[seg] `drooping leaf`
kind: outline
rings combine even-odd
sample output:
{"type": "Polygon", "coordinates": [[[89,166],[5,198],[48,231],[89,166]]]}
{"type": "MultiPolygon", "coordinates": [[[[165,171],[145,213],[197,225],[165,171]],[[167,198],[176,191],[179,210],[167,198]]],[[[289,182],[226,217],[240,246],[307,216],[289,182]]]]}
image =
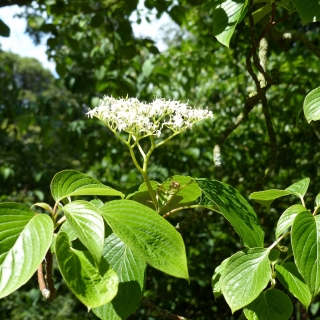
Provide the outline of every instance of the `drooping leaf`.
{"type": "Polygon", "coordinates": [[[320,216],[314,216],[308,211],[297,214],[293,222],[291,236],[291,240],[293,252],[297,268],[304,279],[310,290],[313,297],[315,297],[320,291],[320,280],[319,276],[320,268],[320,216]]]}
{"type": "MultiPolygon", "coordinates": [[[[253,19],[254,24],[258,23],[261,19],[265,17],[270,11],[271,13],[272,8],[271,3],[266,3],[266,4],[257,10],[252,13],[253,19]]],[[[248,26],[250,25],[249,18],[247,18],[246,17],[245,22],[248,26]]]]}
{"type": "Polygon", "coordinates": [[[277,199],[284,196],[290,195],[293,193],[290,191],[275,189],[271,189],[269,190],[262,191],[256,192],[254,192],[250,194],[250,199],[257,201],[257,202],[266,207],[269,208],[272,202],[277,199]]]}
{"type": "MultiPolygon", "coordinates": [[[[304,101],[303,106],[304,113],[306,118],[309,124],[312,121],[316,121],[320,119],[320,87],[318,87],[307,94],[304,101]]],[[[320,9],[320,4],[319,7],[320,9]]]]}
{"type": "Polygon", "coordinates": [[[229,47],[230,40],[234,32],[236,26],[246,6],[246,1],[244,0],[236,1],[238,0],[226,0],[217,6],[214,10],[212,16],[212,20],[214,21],[213,28],[213,33],[219,42],[228,47],[229,47]]]}
{"type": "Polygon", "coordinates": [[[279,218],[276,230],[276,238],[279,238],[287,229],[291,227],[296,215],[307,210],[306,209],[305,207],[299,204],[297,204],[290,207],[286,210],[283,213],[279,218]]]}
{"type": "Polygon", "coordinates": [[[230,258],[227,258],[216,268],[212,277],[211,283],[213,291],[214,297],[216,300],[220,295],[221,297],[222,293],[219,281],[220,281],[221,275],[225,268],[230,258]]]}
{"type": "Polygon", "coordinates": [[[196,179],[199,186],[208,199],[212,201],[219,209],[221,213],[231,224],[239,235],[245,246],[250,247],[263,247],[264,241],[263,243],[264,233],[260,226],[256,215],[253,209],[238,191],[234,188],[226,184],[216,180],[202,179],[196,179]]]}
{"type": "Polygon", "coordinates": [[[312,298],[311,293],[308,287],[302,277],[299,273],[295,263],[291,262],[286,262],[281,265],[276,265],[277,277],[283,286],[288,290],[308,309],[312,298]]]}
{"type": "Polygon", "coordinates": [[[268,257],[269,253],[269,249],[258,248],[254,248],[238,252],[232,256],[230,258],[223,272],[219,282],[224,296],[228,304],[233,312],[247,305],[257,298],[261,292],[267,285],[271,276],[271,270],[268,257]]]}
{"type": "Polygon", "coordinates": [[[306,1],[302,0],[292,0],[295,5],[302,19],[304,25],[305,24],[312,22],[320,21],[320,4],[319,0],[310,0],[306,1]]]}
{"type": "Polygon", "coordinates": [[[288,320],[293,312],[293,308],[291,300],[286,294],[281,291],[277,289],[271,289],[262,292],[254,301],[244,308],[244,314],[248,320],[258,320],[262,319],[267,320],[288,320]]]}
{"type": "Polygon", "coordinates": [[[87,248],[98,265],[100,263],[103,246],[104,238],[104,222],[102,217],[99,212],[94,205],[88,202],[84,201],[74,201],[64,206],[64,211],[66,218],[68,223],[69,223],[77,237],[87,248]]]}
{"type": "Polygon", "coordinates": [[[116,235],[136,254],[140,255],[145,261],[153,267],[171,275],[189,280],[184,242],[181,236],[172,225],[153,210],[139,203],[129,200],[114,200],[106,203],[100,210],[104,218],[111,227],[116,235]]]}
{"type": "Polygon", "coordinates": [[[111,268],[106,259],[102,258],[98,267],[97,268],[92,257],[88,251],[80,251],[70,248],[70,243],[67,234],[63,232],[59,232],[56,239],[56,255],[59,269],[66,283],[71,290],[81,302],[90,308],[95,308],[104,305],[113,299],[117,293],[119,280],[117,275],[111,268]]]}
{"type": "Polygon", "coordinates": [[[125,319],[138,309],[143,295],[145,276],[146,262],[138,256],[132,252],[132,250],[121,241],[115,234],[111,234],[105,241],[104,244],[103,255],[112,267],[119,277],[119,288],[116,297],[110,302],[98,308],[93,309],[93,311],[101,320],[121,320],[125,319]]]}
{"type": "Polygon", "coordinates": [[[301,199],[303,199],[304,196],[308,188],[310,182],[310,178],[305,178],[296,183],[293,184],[284,190],[289,191],[290,191],[295,195],[301,199]]]}
{"type": "Polygon", "coordinates": [[[27,207],[21,204],[15,203],[0,203],[0,298],[7,296],[27,282],[32,276],[42,261],[51,244],[53,233],[53,223],[49,216],[42,214],[36,214],[27,207]]]}
{"type": "Polygon", "coordinates": [[[52,195],[55,201],[60,201],[65,198],[68,197],[80,195],[95,195],[114,196],[118,196],[122,197],[125,195],[123,193],[101,183],[97,180],[87,175],[82,173],[75,170],[65,170],[56,174],[53,179],[50,186],[52,195]]]}
{"type": "Polygon", "coordinates": [[[275,265],[277,262],[280,256],[280,252],[281,253],[278,249],[274,248],[270,250],[269,255],[268,257],[271,264],[271,265],[275,265]]]}

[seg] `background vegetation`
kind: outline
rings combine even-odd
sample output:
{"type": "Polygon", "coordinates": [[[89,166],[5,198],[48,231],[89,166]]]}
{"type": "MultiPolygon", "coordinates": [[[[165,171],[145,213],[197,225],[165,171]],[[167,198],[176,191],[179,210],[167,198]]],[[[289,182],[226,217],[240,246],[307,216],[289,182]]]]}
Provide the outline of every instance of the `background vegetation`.
{"type": "MultiPolygon", "coordinates": [[[[319,84],[319,39],[320,23],[303,25],[297,11],[288,16],[285,9],[278,7],[275,18],[284,20],[266,32],[265,36],[268,42],[267,68],[277,79],[267,93],[268,106],[278,144],[271,143],[262,106],[258,101],[242,123],[224,140],[225,131],[244,109],[248,100],[256,90],[255,84],[248,72],[246,59],[251,49],[250,29],[244,19],[237,27],[230,43],[230,49],[220,44],[214,36],[214,0],[145,0],[143,6],[156,11],[158,17],[167,12],[174,22],[174,28],[166,30],[168,50],[160,52],[153,40],[134,37],[130,15],[137,9],[138,1],[117,1],[89,0],[84,1],[42,0],[36,1],[8,0],[1,2],[0,7],[16,4],[26,7],[23,17],[28,20],[28,32],[36,43],[45,34],[49,35],[47,55],[56,62],[59,78],[55,78],[34,59],[20,57],[11,53],[0,51],[0,201],[17,201],[29,205],[36,201],[50,202],[49,184],[54,174],[63,169],[74,169],[87,173],[105,183],[116,184],[125,189],[141,181],[141,177],[131,164],[131,159],[125,148],[104,126],[84,116],[88,109],[94,107],[103,95],[137,97],[141,100],[150,101],[156,96],[184,101],[199,107],[207,107],[216,114],[213,122],[206,122],[183,134],[155,152],[151,161],[151,179],[162,181],[175,174],[212,178],[218,174],[213,163],[213,148],[220,143],[222,158],[222,180],[234,186],[246,197],[253,191],[271,188],[284,188],[306,176],[312,179],[306,198],[308,207],[313,208],[312,200],[319,193],[320,185],[319,175],[320,143],[319,122],[308,124],[300,112],[305,95],[319,84]],[[260,175],[272,161],[272,170],[261,184],[260,175]],[[291,40],[283,39],[284,32],[291,32],[291,40]],[[276,150],[276,158],[269,148],[276,150]]],[[[228,223],[217,214],[209,213],[194,221],[182,234],[186,244],[191,283],[171,277],[149,267],[145,296],[157,306],[192,319],[238,319],[239,313],[232,314],[222,297],[214,301],[211,285],[212,274],[221,261],[241,248],[238,237],[228,223]]],[[[36,279],[0,302],[0,319],[91,319],[96,318],[72,297],[57,274],[59,297],[51,303],[44,301],[37,289],[36,279]]],[[[269,214],[261,206],[254,206],[269,241],[273,242],[275,223],[280,215],[293,199],[287,198],[285,203],[277,200],[269,214]]],[[[308,314],[297,301],[292,319],[317,319],[320,299],[312,304],[308,314]]],[[[156,319],[150,309],[143,306],[130,319],[156,319]]],[[[256,27],[255,33],[260,34],[270,20],[268,14],[256,27]]],[[[174,225],[188,216],[187,211],[171,220],[174,225]]]]}

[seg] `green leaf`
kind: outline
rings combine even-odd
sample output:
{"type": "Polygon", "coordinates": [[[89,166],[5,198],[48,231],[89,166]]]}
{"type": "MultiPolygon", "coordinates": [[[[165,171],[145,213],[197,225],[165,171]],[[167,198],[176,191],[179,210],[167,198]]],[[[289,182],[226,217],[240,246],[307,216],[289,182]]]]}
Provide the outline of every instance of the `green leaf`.
{"type": "MultiPolygon", "coordinates": [[[[266,3],[266,4],[254,12],[252,13],[254,24],[258,23],[258,22],[270,12],[271,12],[272,7],[271,3],[266,3]]],[[[250,23],[249,18],[246,18],[245,21],[246,25],[248,25],[249,27],[250,23]]]]}
{"type": "Polygon", "coordinates": [[[288,320],[293,312],[293,308],[291,300],[286,294],[279,290],[275,289],[271,289],[261,293],[258,298],[251,303],[243,309],[245,315],[248,320],[257,320],[261,319],[266,320],[288,320]]]}
{"type": "Polygon", "coordinates": [[[216,268],[212,277],[211,283],[213,291],[214,297],[216,300],[220,295],[221,297],[222,293],[219,280],[220,282],[221,275],[225,268],[230,258],[227,258],[216,268]]]}
{"type": "Polygon", "coordinates": [[[229,47],[230,40],[234,32],[236,26],[246,6],[246,0],[226,0],[214,9],[212,15],[212,19],[214,22],[213,29],[213,33],[219,42],[228,47],[229,47]]]}
{"type": "Polygon", "coordinates": [[[27,207],[21,204],[15,203],[0,203],[0,298],[7,296],[27,282],[33,275],[44,258],[46,253],[50,247],[53,234],[53,223],[49,216],[44,214],[36,214],[27,207]]]}
{"type": "Polygon", "coordinates": [[[138,256],[133,253],[130,248],[123,243],[115,234],[111,234],[105,241],[104,246],[103,255],[112,267],[119,277],[119,288],[116,297],[109,303],[93,310],[93,311],[100,319],[107,320],[119,320],[126,319],[139,308],[143,294],[145,278],[146,262],[138,256]]]}
{"type": "Polygon", "coordinates": [[[284,234],[287,229],[291,227],[294,220],[297,215],[298,214],[307,210],[306,209],[305,207],[299,204],[297,204],[290,207],[286,210],[283,213],[279,218],[276,230],[276,238],[278,238],[283,234],[284,234]]]}
{"type": "Polygon", "coordinates": [[[201,189],[208,199],[212,201],[219,209],[221,213],[231,224],[239,235],[245,246],[250,247],[263,247],[264,243],[264,234],[260,226],[256,215],[253,209],[249,204],[236,189],[226,184],[216,180],[202,179],[195,179],[201,189]]]}
{"type": "Polygon", "coordinates": [[[195,180],[189,176],[185,176],[175,175],[166,180],[163,184],[157,186],[157,193],[159,197],[162,201],[162,206],[160,212],[162,214],[170,211],[177,208],[190,204],[200,197],[201,193],[201,190],[195,180]]]}
{"type": "Polygon", "coordinates": [[[2,20],[1,18],[0,20],[0,36],[5,37],[9,37],[10,35],[10,29],[2,20]]]}
{"type": "Polygon", "coordinates": [[[309,124],[312,121],[316,121],[320,119],[320,87],[318,87],[307,94],[304,101],[303,106],[304,113],[306,118],[309,124]]]}
{"type": "Polygon", "coordinates": [[[66,283],[71,290],[81,302],[90,308],[95,308],[105,304],[112,300],[117,293],[119,280],[117,275],[110,267],[107,261],[103,258],[102,258],[98,268],[96,266],[92,257],[88,251],[80,251],[70,248],[69,240],[67,234],[63,232],[59,232],[56,239],[56,255],[59,269],[66,283]]]}
{"type": "Polygon", "coordinates": [[[103,219],[98,210],[94,205],[88,202],[84,201],[74,201],[64,206],[63,209],[67,220],[74,231],[77,237],[89,251],[98,265],[100,262],[103,248],[104,236],[104,223],[103,219]]]}
{"type": "Polygon", "coordinates": [[[60,201],[65,198],[68,197],[80,195],[95,195],[114,196],[118,196],[122,197],[125,195],[123,193],[110,187],[104,185],[97,180],[87,175],[77,171],[73,170],[65,170],[56,174],[53,179],[50,186],[52,195],[55,201],[60,201]]]}
{"type": "Polygon", "coordinates": [[[272,202],[276,199],[285,196],[290,195],[293,193],[290,191],[275,189],[271,189],[269,190],[261,191],[252,193],[249,195],[250,199],[257,201],[257,202],[266,207],[269,208],[272,202]]]}
{"type": "Polygon", "coordinates": [[[310,178],[305,178],[296,183],[293,184],[284,190],[291,192],[302,200],[308,188],[310,182],[310,178]]]}
{"type": "Polygon", "coordinates": [[[254,248],[238,252],[232,256],[230,258],[224,270],[220,279],[220,285],[224,296],[228,304],[232,310],[234,312],[249,304],[258,297],[261,292],[267,285],[271,276],[271,270],[268,257],[269,253],[269,249],[258,248],[254,248]]]}
{"type": "MultiPolygon", "coordinates": [[[[154,209],[155,207],[153,203],[149,192],[147,187],[145,183],[142,183],[137,191],[132,192],[134,193],[128,194],[127,198],[131,198],[131,196],[133,200],[142,204],[149,207],[149,208],[154,209]]],[[[157,188],[159,184],[158,182],[154,181],[150,181],[150,184],[153,190],[155,191],[157,188]]]]}
{"type": "Polygon", "coordinates": [[[271,265],[275,265],[277,262],[280,256],[280,252],[281,253],[278,249],[274,248],[272,249],[271,249],[268,257],[271,265]]]}
{"type": "Polygon", "coordinates": [[[301,0],[292,0],[295,5],[302,19],[303,24],[306,24],[312,22],[320,21],[320,4],[319,0],[307,0],[309,1],[301,0]]]}
{"type": "Polygon", "coordinates": [[[320,291],[320,280],[319,276],[320,270],[320,216],[313,216],[310,212],[306,211],[298,214],[294,220],[292,227],[291,240],[293,252],[296,264],[299,271],[309,288],[313,297],[315,297],[320,291]]]}
{"type": "Polygon", "coordinates": [[[312,299],[311,293],[308,287],[302,277],[299,273],[295,263],[291,262],[287,262],[282,265],[276,265],[276,269],[277,277],[282,285],[288,290],[308,309],[312,299]]]}
{"type": "Polygon", "coordinates": [[[111,227],[116,235],[136,254],[137,254],[153,267],[173,276],[189,280],[184,242],[181,236],[178,232],[172,225],[153,210],[139,203],[129,200],[115,200],[105,204],[100,210],[104,218],[111,227]]]}
{"type": "Polygon", "coordinates": [[[319,206],[320,204],[320,193],[319,193],[316,198],[315,202],[316,206],[319,206]]]}

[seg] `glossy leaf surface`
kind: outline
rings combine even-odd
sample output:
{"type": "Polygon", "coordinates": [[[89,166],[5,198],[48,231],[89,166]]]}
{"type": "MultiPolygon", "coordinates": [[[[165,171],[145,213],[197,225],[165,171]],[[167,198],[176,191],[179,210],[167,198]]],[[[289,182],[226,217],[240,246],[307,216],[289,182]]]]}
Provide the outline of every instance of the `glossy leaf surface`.
{"type": "Polygon", "coordinates": [[[115,200],[105,204],[100,210],[103,216],[114,232],[134,253],[139,255],[149,264],[155,268],[176,277],[189,279],[187,267],[185,247],[182,237],[172,225],[153,210],[139,203],[129,200],[115,200]]]}
{"type": "Polygon", "coordinates": [[[100,263],[103,246],[104,238],[104,222],[102,217],[94,205],[88,202],[84,201],[74,201],[64,206],[64,212],[66,216],[67,221],[72,228],[76,236],[87,248],[96,261],[98,265],[100,263]]]}
{"type": "Polygon", "coordinates": [[[95,195],[114,196],[118,196],[122,197],[125,195],[123,193],[108,186],[104,185],[97,180],[87,175],[77,171],[73,170],[65,170],[56,174],[53,179],[50,186],[51,192],[53,197],[55,201],[60,201],[65,198],[68,197],[80,195],[95,195]]]}
{"type": "Polygon", "coordinates": [[[113,271],[107,261],[103,257],[97,269],[93,259],[88,251],[79,251],[71,248],[67,234],[59,231],[56,241],[56,255],[59,268],[64,279],[70,289],[83,304],[90,308],[98,307],[107,303],[113,299],[117,293],[119,281],[117,274],[113,271]]]}
{"type": "Polygon", "coordinates": [[[298,214],[307,210],[306,209],[305,207],[299,204],[297,204],[290,207],[286,210],[283,213],[280,217],[277,224],[276,233],[276,238],[279,238],[287,229],[291,227],[294,220],[297,215],[298,214]]]}
{"type": "Polygon", "coordinates": [[[312,298],[311,293],[308,287],[299,272],[294,262],[286,262],[281,265],[276,265],[277,277],[283,286],[288,290],[308,309],[312,298]]]}
{"type": "Polygon", "coordinates": [[[297,215],[293,223],[292,227],[291,240],[293,252],[297,268],[304,279],[310,290],[313,297],[315,297],[320,291],[320,280],[319,276],[320,270],[320,216],[313,216],[310,212],[306,211],[297,215]]]}
{"type": "Polygon", "coordinates": [[[38,268],[51,244],[53,233],[53,223],[49,216],[42,214],[36,214],[27,207],[21,204],[15,203],[1,203],[0,206],[0,298],[7,296],[27,282],[38,268]]]}
{"type": "Polygon", "coordinates": [[[224,296],[228,304],[232,310],[232,312],[238,310],[247,305],[257,298],[261,292],[267,285],[271,276],[271,270],[268,257],[269,253],[269,249],[258,248],[254,248],[238,252],[232,256],[230,258],[224,270],[220,279],[220,285],[224,296]]]}

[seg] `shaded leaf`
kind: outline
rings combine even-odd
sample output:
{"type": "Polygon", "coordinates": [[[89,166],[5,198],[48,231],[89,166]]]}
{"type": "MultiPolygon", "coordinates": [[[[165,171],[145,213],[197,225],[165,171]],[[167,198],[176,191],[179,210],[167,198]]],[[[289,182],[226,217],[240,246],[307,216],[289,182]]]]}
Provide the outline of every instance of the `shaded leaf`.
{"type": "Polygon", "coordinates": [[[234,188],[226,184],[216,180],[202,179],[195,179],[201,189],[208,199],[212,201],[216,205],[223,216],[229,221],[241,238],[245,246],[250,247],[262,247],[264,243],[263,240],[264,234],[260,226],[256,215],[253,209],[238,191],[234,188]]]}
{"type": "Polygon", "coordinates": [[[9,37],[10,35],[10,29],[2,20],[1,18],[0,20],[0,36],[5,37],[9,37]]]}
{"type": "Polygon", "coordinates": [[[312,22],[320,21],[320,4],[319,0],[307,0],[309,1],[301,0],[292,0],[295,5],[302,19],[304,25],[305,24],[312,22]]]}
{"type": "Polygon", "coordinates": [[[213,291],[214,297],[215,299],[222,295],[222,293],[219,281],[220,281],[221,275],[225,268],[230,258],[227,258],[216,268],[212,277],[211,283],[213,291]]]}
{"type": "Polygon", "coordinates": [[[293,308],[291,300],[286,294],[279,290],[275,289],[270,289],[272,290],[267,290],[261,293],[257,299],[244,308],[244,314],[248,320],[257,320],[261,319],[266,320],[288,320],[293,312],[293,308]]]}
{"type": "Polygon", "coordinates": [[[254,192],[250,194],[250,199],[257,201],[257,202],[266,207],[269,208],[272,202],[277,199],[284,196],[290,195],[293,193],[290,191],[275,189],[271,189],[269,190],[262,191],[256,192],[254,192]]]}

